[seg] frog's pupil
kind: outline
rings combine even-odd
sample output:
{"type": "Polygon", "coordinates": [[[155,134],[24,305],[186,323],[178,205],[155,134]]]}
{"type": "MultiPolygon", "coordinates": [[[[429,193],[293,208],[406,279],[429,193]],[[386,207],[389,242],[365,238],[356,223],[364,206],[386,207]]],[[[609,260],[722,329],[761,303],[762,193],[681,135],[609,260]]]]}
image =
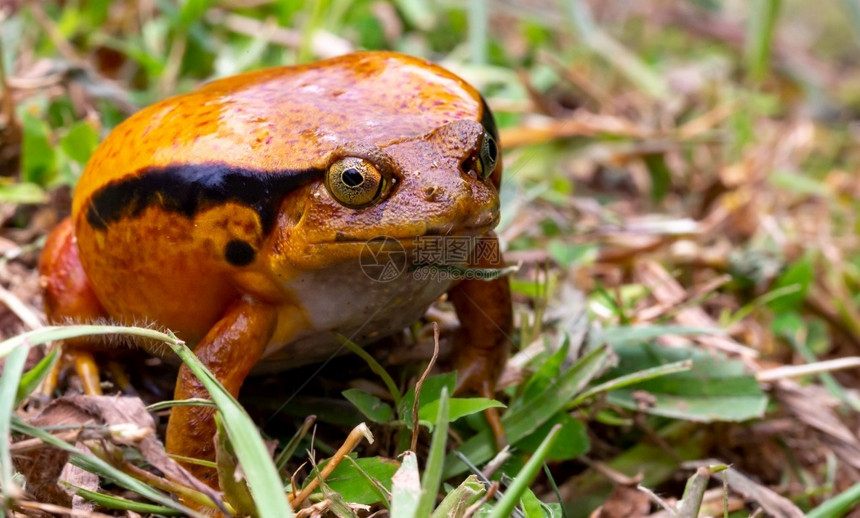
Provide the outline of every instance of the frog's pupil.
{"type": "Polygon", "coordinates": [[[350,187],[355,187],[361,184],[364,179],[360,172],[359,172],[354,168],[350,168],[343,171],[342,175],[342,179],[345,184],[350,187]]]}
{"type": "Polygon", "coordinates": [[[491,137],[487,137],[487,150],[488,156],[492,162],[496,161],[498,154],[498,150],[495,141],[491,137]]]}

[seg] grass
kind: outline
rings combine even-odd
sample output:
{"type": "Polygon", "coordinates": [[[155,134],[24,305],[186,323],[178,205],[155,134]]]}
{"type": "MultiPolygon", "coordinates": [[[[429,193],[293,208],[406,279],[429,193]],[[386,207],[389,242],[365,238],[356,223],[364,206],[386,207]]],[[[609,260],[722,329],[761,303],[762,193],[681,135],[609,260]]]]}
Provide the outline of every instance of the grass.
{"type": "MultiPolygon", "coordinates": [[[[71,488],[103,513],[193,513],[170,494],[230,512],[289,517],[291,497],[332,516],[362,516],[385,508],[393,516],[587,516],[598,506],[641,498],[642,507],[695,517],[700,510],[727,515],[844,516],[860,503],[857,358],[860,347],[860,203],[857,76],[858,10],[849,1],[655,2],[429,2],[425,0],[316,2],[155,2],[150,9],[122,0],[113,2],[33,2],[0,6],[0,320],[0,355],[6,359],[0,386],[0,434],[14,439],[0,444],[1,513],[72,506],[71,499],[40,490],[58,485],[27,464],[29,452],[63,452],[74,466],[99,475],[101,486],[71,488]],[[35,394],[58,353],[41,357],[42,343],[90,333],[148,333],[173,345],[190,365],[195,358],[173,338],[153,331],[83,327],[45,328],[21,334],[21,324],[39,322],[36,263],[45,233],[68,211],[68,190],[107,131],[136,109],[211,79],[269,66],[308,62],[346,49],[393,49],[433,59],[457,72],[483,91],[499,122],[505,166],[500,234],[509,264],[517,317],[516,343],[498,400],[451,396],[456,377],[432,372],[415,392],[421,361],[400,364],[353,347],[348,362],[261,379],[243,390],[242,407],[196,366],[213,394],[225,435],[220,442],[222,472],[242,473],[225,495],[207,495],[203,488],[171,481],[149,467],[155,453],[139,441],[118,438],[111,423],[54,426],[32,423],[48,402],[66,403],[60,391],[46,401],[35,394]],[[499,403],[511,448],[499,455],[480,412],[499,403]]],[[[132,373],[133,387],[158,415],[171,406],[168,368],[149,363],[132,373]]],[[[417,322],[405,343],[430,358],[432,324],[417,322]]],[[[444,322],[452,310],[442,302],[434,310],[444,322]]]]}

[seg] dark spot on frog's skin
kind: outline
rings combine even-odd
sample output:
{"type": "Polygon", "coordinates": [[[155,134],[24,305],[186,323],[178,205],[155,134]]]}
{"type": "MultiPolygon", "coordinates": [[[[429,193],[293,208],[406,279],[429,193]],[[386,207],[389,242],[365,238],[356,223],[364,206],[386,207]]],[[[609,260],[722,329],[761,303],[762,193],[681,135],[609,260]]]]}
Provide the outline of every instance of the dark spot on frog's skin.
{"type": "Polygon", "coordinates": [[[236,239],[227,242],[224,254],[226,260],[231,264],[235,266],[245,266],[252,263],[255,259],[256,253],[252,246],[248,242],[236,239]]]}
{"type": "Polygon", "coordinates": [[[266,171],[238,168],[222,163],[182,164],[141,170],[136,174],[109,182],[93,194],[88,203],[86,220],[95,230],[106,230],[111,223],[127,218],[137,218],[149,207],[157,206],[166,211],[179,214],[192,219],[201,211],[229,202],[248,207],[257,213],[264,234],[268,234],[275,222],[279,205],[284,196],[310,181],[323,177],[324,170],[311,168],[295,170],[266,171]]]}

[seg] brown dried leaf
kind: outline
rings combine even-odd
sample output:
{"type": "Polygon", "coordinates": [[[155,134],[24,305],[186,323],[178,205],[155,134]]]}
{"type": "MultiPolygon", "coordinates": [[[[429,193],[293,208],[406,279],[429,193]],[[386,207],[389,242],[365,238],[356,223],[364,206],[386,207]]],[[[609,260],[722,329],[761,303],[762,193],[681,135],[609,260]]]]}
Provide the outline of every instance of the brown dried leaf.
{"type": "MultiPolygon", "coordinates": [[[[90,491],[97,492],[99,488],[99,478],[97,475],[87,471],[70,463],[65,463],[59,477],[59,481],[81,488],[86,489],[90,491]]],[[[95,509],[94,503],[75,494],[75,490],[69,487],[65,487],[61,485],[71,497],[71,506],[73,510],[92,513],[95,509]]],[[[79,442],[74,447],[84,452],[91,453],[84,443],[79,442]]]]}
{"type": "Polygon", "coordinates": [[[602,506],[591,515],[592,518],[635,518],[648,516],[651,507],[650,500],[647,494],[637,490],[636,488],[623,485],[616,485],[613,491],[602,506]]]}
{"type": "Polygon", "coordinates": [[[802,386],[792,381],[784,379],[775,384],[773,393],[775,397],[796,419],[821,432],[823,441],[830,447],[840,460],[856,469],[860,469],[860,438],[846,426],[834,409],[839,404],[823,387],[816,385],[802,386]]]}
{"type": "MultiPolygon", "coordinates": [[[[29,423],[35,426],[64,425],[90,425],[125,426],[132,425],[128,430],[136,432],[131,435],[120,434],[110,438],[120,444],[133,443],[147,462],[158,469],[169,479],[206,494],[216,502],[220,502],[219,494],[195,478],[177,463],[168,457],[162,445],[156,438],[154,421],[139,398],[134,397],[73,395],[60,398],[54,401],[29,423]]],[[[28,476],[28,488],[33,489],[31,476],[36,477],[39,487],[50,493],[54,493],[59,475],[67,461],[67,455],[50,449],[36,451],[36,456],[23,472],[28,476]]]]}

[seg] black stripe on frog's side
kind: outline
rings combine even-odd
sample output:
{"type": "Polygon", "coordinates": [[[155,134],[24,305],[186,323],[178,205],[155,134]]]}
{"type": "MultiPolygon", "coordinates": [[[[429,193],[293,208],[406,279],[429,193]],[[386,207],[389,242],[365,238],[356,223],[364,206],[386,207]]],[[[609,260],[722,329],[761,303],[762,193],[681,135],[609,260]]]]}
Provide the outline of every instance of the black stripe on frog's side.
{"type": "Polygon", "coordinates": [[[495,119],[485,99],[481,95],[482,111],[481,122],[485,129],[493,138],[497,142],[499,142],[499,134],[495,119]]]}
{"type": "Polygon", "coordinates": [[[231,202],[246,206],[258,213],[263,231],[266,235],[273,228],[279,204],[285,195],[309,181],[324,176],[324,170],[311,168],[303,170],[263,171],[239,168],[220,163],[186,164],[146,169],[134,175],[110,182],[95,192],[90,199],[86,216],[88,222],[94,229],[105,230],[111,223],[127,218],[136,218],[148,207],[159,206],[168,211],[180,214],[190,219],[200,212],[222,203],[231,202]]]}

